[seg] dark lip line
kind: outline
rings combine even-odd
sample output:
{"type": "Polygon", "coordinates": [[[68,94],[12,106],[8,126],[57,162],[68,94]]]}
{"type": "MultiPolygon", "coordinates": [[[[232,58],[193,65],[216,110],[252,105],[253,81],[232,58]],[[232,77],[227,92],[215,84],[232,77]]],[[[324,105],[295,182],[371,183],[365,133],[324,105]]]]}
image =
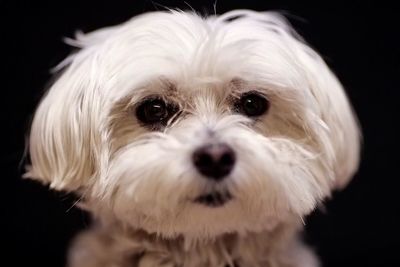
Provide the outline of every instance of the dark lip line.
{"type": "Polygon", "coordinates": [[[194,199],[194,202],[209,207],[220,207],[222,206],[233,198],[231,194],[227,191],[223,192],[215,191],[211,191],[213,192],[203,194],[194,199]]]}

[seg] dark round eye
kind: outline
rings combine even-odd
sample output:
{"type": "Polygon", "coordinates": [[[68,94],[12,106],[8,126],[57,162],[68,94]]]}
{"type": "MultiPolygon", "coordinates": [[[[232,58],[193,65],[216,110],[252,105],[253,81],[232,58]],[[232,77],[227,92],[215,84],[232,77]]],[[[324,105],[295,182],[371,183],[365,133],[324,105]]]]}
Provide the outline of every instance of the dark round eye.
{"type": "Polygon", "coordinates": [[[241,97],[236,104],[236,108],[239,112],[251,117],[261,116],[262,115],[268,111],[270,104],[268,100],[263,96],[255,92],[249,92],[241,96],[241,97]]]}
{"type": "Polygon", "coordinates": [[[153,98],[145,100],[137,107],[136,111],[136,115],[138,119],[142,122],[146,124],[166,123],[169,118],[177,111],[176,107],[172,105],[168,105],[165,101],[160,98],[153,98]]]}

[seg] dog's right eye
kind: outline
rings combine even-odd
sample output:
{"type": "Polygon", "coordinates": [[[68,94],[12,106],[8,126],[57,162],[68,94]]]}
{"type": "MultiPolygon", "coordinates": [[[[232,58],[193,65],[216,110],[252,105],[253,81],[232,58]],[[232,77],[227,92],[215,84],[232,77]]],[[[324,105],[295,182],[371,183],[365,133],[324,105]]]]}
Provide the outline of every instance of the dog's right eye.
{"type": "Polygon", "coordinates": [[[144,100],[137,108],[136,111],[136,115],[139,120],[143,123],[149,125],[161,124],[165,124],[172,115],[176,113],[178,109],[176,106],[166,103],[163,99],[159,98],[153,98],[144,100]]]}

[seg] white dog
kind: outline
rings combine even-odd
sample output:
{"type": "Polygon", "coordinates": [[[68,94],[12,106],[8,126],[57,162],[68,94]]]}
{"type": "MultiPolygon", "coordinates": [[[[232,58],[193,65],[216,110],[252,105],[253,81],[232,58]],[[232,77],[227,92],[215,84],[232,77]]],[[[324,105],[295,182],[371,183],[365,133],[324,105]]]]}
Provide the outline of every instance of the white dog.
{"type": "Polygon", "coordinates": [[[283,17],[275,13],[239,10],[205,18],[195,14],[177,11],[146,13],[120,25],[98,30],[67,41],[81,49],[63,61],[58,69],[64,69],[41,103],[34,118],[30,138],[31,165],[26,176],[49,184],[52,189],[76,192],[81,198],[81,206],[92,213],[95,222],[92,228],[78,237],[69,256],[69,266],[214,267],[237,266],[244,267],[318,266],[318,261],[312,251],[301,242],[300,237],[304,217],[314,210],[334,190],[344,187],[357,169],[359,160],[360,132],[349,102],[341,85],[318,54],[305,44],[283,17]]]}

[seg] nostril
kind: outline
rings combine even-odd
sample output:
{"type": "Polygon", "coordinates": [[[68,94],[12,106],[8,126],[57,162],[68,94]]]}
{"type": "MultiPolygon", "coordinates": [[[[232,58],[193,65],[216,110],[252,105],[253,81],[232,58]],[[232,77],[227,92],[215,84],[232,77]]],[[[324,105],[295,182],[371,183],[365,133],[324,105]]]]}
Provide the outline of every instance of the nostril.
{"type": "Polygon", "coordinates": [[[194,162],[196,166],[200,167],[204,167],[213,165],[213,160],[212,156],[206,153],[205,153],[199,152],[201,153],[196,153],[194,157],[194,162]]]}
{"type": "Polygon", "coordinates": [[[193,157],[193,162],[198,171],[203,175],[208,178],[215,180],[219,180],[224,177],[228,175],[232,170],[235,163],[235,154],[233,150],[229,146],[225,144],[211,144],[199,148],[194,152],[193,157]]]}
{"type": "Polygon", "coordinates": [[[219,161],[223,166],[229,166],[234,164],[234,154],[232,152],[228,152],[224,154],[223,154],[219,161]]]}

